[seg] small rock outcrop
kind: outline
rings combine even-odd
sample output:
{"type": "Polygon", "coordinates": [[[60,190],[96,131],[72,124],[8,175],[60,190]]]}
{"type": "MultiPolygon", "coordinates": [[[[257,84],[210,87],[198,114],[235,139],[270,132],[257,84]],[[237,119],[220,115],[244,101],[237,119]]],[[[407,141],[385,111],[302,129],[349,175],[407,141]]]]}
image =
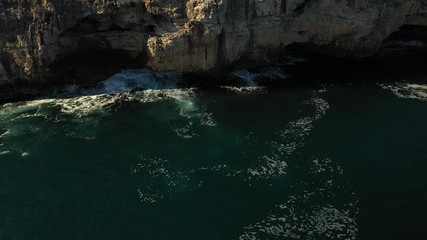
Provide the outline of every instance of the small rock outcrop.
{"type": "Polygon", "coordinates": [[[83,78],[124,67],[149,67],[155,70],[171,70],[183,72],[197,72],[220,71],[239,61],[268,62],[289,45],[295,43],[305,43],[322,52],[339,56],[367,56],[375,53],[387,37],[404,25],[427,26],[427,0],[167,0],[2,0],[0,6],[0,83],[13,84],[21,81],[37,83],[65,78],[83,78]]]}

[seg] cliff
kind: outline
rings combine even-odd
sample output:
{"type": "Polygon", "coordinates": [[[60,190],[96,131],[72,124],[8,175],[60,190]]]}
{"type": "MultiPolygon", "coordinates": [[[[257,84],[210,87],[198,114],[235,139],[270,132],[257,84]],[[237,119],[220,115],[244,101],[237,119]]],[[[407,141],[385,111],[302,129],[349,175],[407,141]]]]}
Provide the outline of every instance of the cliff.
{"type": "Polygon", "coordinates": [[[4,84],[21,82],[66,81],[102,76],[123,67],[149,67],[156,70],[172,70],[184,72],[197,72],[220,71],[239,61],[262,62],[269,62],[293,43],[304,43],[320,51],[337,56],[365,56],[373,54],[387,37],[404,25],[427,26],[427,0],[167,0],[1,0],[0,8],[0,82],[4,84]]]}

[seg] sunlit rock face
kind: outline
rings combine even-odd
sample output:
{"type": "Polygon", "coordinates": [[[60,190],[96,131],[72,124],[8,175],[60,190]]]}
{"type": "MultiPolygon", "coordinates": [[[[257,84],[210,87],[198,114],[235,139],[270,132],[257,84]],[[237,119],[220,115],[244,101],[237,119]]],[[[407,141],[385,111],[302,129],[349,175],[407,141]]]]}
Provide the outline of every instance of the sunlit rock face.
{"type": "Polygon", "coordinates": [[[427,26],[427,0],[240,0],[42,0],[7,0],[0,2],[0,83],[11,83],[21,80],[32,82],[39,82],[63,78],[67,80],[101,77],[119,68],[130,67],[149,67],[155,70],[171,70],[183,72],[199,72],[220,71],[241,60],[262,63],[269,62],[279,53],[292,43],[305,43],[314,48],[325,53],[340,56],[367,56],[373,54],[387,37],[405,24],[427,26]]]}

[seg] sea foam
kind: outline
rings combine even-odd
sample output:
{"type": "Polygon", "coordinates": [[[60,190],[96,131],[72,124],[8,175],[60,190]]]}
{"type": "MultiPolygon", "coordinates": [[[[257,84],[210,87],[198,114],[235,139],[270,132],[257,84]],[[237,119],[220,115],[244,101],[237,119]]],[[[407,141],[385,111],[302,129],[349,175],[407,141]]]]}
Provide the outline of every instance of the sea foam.
{"type": "Polygon", "coordinates": [[[409,99],[415,99],[425,101],[427,101],[427,85],[423,84],[419,84],[399,83],[396,83],[392,84],[379,84],[380,87],[386,90],[392,91],[397,97],[409,99]]]}
{"type": "Polygon", "coordinates": [[[275,67],[268,67],[270,68],[265,68],[255,72],[250,71],[245,69],[232,72],[230,75],[231,78],[237,80],[242,86],[220,86],[223,88],[237,93],[244,94],[263,94],[267,92],[267,88],[259,85],[259,83],[266,80],[281,81],[286,80],[288,77],[281,68],[275,67]]]}
{"type": "Polygon", "coordinates": [[[245,227],[239,238],[241,240],[278,238],[283,239],[356,239],[358,230],[356,219],[359,211],[358,206],[358,201],[352,187],[344,178],[341,167],[325,156],[314,157],[314,155],[312,159],[307,160],[312,169],[300,177],[300,181],[287,189],[288,196],[286,201],[273,207],[262,220],[245,227]],[[331,199],[335,199],[337,192],[344,194],[346,203],[339,205],[329,204],[331,199]],[[338,178],[340,180],[338,184],[334,183],[338,178]]]}
{"type": "Polygon", "coordinates": [[[69,85],[61,89],[57,89],[53,95],[49,98],[17,103],[5,104],[0,110],[0,117],[15,115],[19,115],[23,118],[25,113],[38,111],[44,106],[54,106],[59,107],[60,111],[65,114],[72,114],[76,116],[81,117],[96,113],[103,113],[115,104],[119,104],[124,101],[138,101],[142,103],[148,103],[166,100],[175,100],[178,104],[182,105],[183,111],[190,111],[192,107],[193,103],[191,98],[194,94],[195,89],[179,88],[177,85],[181,78],[180,74],[171,72],[155,72],[145,69],[129,70],[123,71],[100,83],[93,87],[83,87],[75,85],[69,85]]]}

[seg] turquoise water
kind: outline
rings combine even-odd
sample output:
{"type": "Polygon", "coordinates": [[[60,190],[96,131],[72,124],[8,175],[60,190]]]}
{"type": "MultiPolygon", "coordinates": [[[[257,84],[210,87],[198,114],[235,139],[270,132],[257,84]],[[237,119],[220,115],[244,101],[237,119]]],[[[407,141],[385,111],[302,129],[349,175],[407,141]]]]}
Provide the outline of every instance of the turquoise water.
{"type": "Polygon", "coordinates": [[[247,82],[244,86],[224,87],[214,86],[206,90],[179,85],[179,76],[168,73],[160,76],[145,69],[122,72],[96,87],[86,88],[72,85],[55,93],[54,97],[31,101],[5,104],[0,108],[0,239],[316,239],[414,239],[424,234],[427,223],[427,126],[427,84],[402,82],[375,84],[309,84],[301,86],[259,87],[244,71],[237,74],[247,82]]]}

